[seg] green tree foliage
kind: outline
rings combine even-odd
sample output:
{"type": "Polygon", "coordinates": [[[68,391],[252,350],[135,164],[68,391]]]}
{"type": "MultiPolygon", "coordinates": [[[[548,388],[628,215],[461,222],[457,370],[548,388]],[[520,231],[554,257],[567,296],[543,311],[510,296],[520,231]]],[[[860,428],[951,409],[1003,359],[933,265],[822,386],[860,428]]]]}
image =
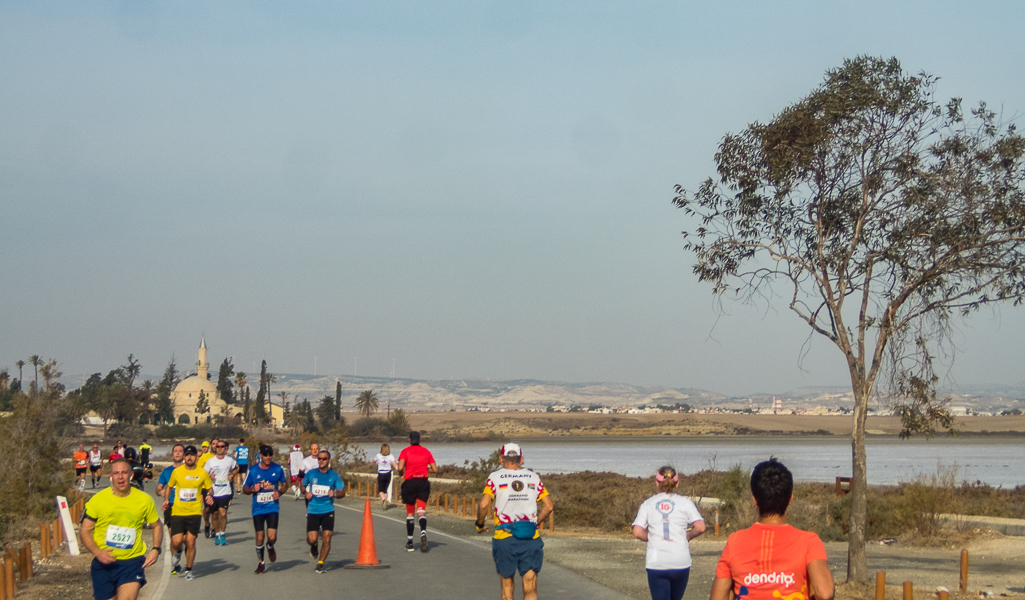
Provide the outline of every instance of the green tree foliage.
{"type": "Polygon", "coordinates": [[[232,387],[232,378],[235,374],[233,362],[233,358],[225,358],[222,362],[219,368],[217,387],[218,394],[223,401],[230,405],[236,402],[232,387]]]}
{"type": "Polygon", "coordinates": [[[156,386],[156,395],[154,403],[154,423],[173,423],[174,419],[174,403],[171,395],[174,389],[180,381],[180,377],[173,354],[170,360],[161,379],[156,386]]]}
{"type": "Polygon", "coordinates": [[[253,418],[257,425],[262,425],[268,423],[268,413],[266,404],[268,396],[268,380],[267,363],[264,359],[261,363],[261,371],[257,396],[255,402],[253,418]]]}
{"type": "Polygon", "coordinates": [[[210,402],[204,390],[200,390],[196,405],[196,413],[201,416],[197,418],[197,422],[201,422],[202,415],[210,413],[210,402]]]}
{"type": "Polygon", "coordinates": [[[365,390],[359,394],[355,403],[357,411],[366,417],[370,417],[375,412],[379,409],[379,401],[378,399],[372,390],[365,390]]]}
{"type": "Polygon", "coordinates": [[[685,248],[696,255],[695,275],[713,285],[714,294],[734,296],[752,302],[784,296],[791,310],[813,330],[835,345],[848,366],[855,402],[852,442],[852,486],[848,579],[862,582],[868,578],[865,554],[867,478],[864,437],[868,403],[880,375],[889,380],[888,391],[904,419],[904,436],[952,426],[943,400],[935,397],[934,355],[949,359],[952,320],[992,303],[1009,301],[1017,306],[1025,296],[1025,204],[1022,185],[1025,139],[982,104],[965,116],[958,98],[941,105],[934,97],[934,76],[906,74],[896,59],[858,57],[827,73],[823,84],[765,124],[754,123],[741,133],[726,135],[716,155],[719,180],[707,179],[693,195],[678,186],[674,203],[689,216],[685,248]]]}
{"type": "Polygon", "coordinates": [[[407,415],[403,409],[398,408],[391,411],[389,418],[387,420],[388,424],[393,430],[401,432],[407,432],[411,430],[407,415]]]}
{"type": "Polygon", "coordinates": [[[341,384],[340,380],[336,380],[335,399],[335,408],[336,412],[335,417],[336,421],[341,424],[345,424],[341,414],[342,402],[342,393],[341,384]]]}
{"type": "Polygon", "coordinates": [[[84,416],[85,410],[81,403],[53,391],[42,391],[32,396],[19,392],[13,397],[11,414],[0,419],[0,515],[5,518],[12,513],[45,517],[53,515],[53,496],[66,492],[73,479],[73,472],[60,462],[69,454],[77,436],[81,433],[80,419],[84,416]]]}
{"type": "Polygon", "coordinates": [[[324,395],[315,411],[317,423],[321,431],[327,431],[332,429],[337,426],[339,422],[336,416],[337,411],[335,404],[334,397],[330,395],[324,395]]]}

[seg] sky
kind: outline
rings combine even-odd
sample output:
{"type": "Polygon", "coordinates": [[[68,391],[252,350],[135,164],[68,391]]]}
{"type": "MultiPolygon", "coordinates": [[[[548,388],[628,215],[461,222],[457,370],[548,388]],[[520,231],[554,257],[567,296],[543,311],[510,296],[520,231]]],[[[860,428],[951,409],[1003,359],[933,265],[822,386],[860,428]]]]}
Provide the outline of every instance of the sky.
{"type": "MultiPolygon", "coordinates": [[[[530,379],[704,388],[728,394],[781,393],[801,386],[850,385],[844,359],[825,339],[815,339],[783,303],[717,306],[709,285],[697,282],[680,233],[689,224],[671,203],[675,183],[692,190],[715,172],[713,156],[724,134],[771,116],[805,95],[846,58],[864,54],[898,57],[907,71],[939,75],[938,96],[983,100],[1012,120],[1025,112],[1024,3],[1012,1],[966,5],[961,2],[395,2],[58,2],[6,0],[0,11],[0,369],[34,354],[57,359],[66,374],[107,372],[133,353],[147,374],[160,375],[171,356],[189,366],[204,335],[213,367],[228,355],[246,372],[265,358],[272,372],[390,376],[425,379],[530,379]]],[[[941,373],[955,384],[1020,383],[1025,311],[1006,307],[981,313],[957,328],[957,360],[941,373]]]]}

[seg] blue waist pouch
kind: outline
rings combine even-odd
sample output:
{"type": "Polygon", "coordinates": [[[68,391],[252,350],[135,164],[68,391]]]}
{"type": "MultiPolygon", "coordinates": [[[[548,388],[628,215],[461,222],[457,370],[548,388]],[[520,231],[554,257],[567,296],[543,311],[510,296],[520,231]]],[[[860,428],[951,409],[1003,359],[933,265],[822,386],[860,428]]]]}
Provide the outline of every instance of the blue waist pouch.
{"type": "Polygon", "coordinates": [[[525,540],[534,538],[537,528],[535,523],[528,521],[516,521],[512,523],[499,525],[496,529],[499,529],[510,532],[514,538],[525,540]]]}

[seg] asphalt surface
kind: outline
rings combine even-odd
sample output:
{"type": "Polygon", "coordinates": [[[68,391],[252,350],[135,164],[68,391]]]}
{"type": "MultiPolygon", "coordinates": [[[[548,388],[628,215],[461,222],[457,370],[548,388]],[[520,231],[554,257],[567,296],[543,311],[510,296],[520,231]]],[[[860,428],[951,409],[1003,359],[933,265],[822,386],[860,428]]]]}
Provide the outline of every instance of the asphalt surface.
{"type": "MultiPolygon", "coordinates": [[[[237,496],[229,511],[226,546],[216,546],[200,532],[192,582],[170,574],[171,558],[166,544],[160,561],[147,571],[148,582],[140,596],[145,600],[183,599],[201,597],[218,599],[290,597],[315,598],[359,594],[379,600],[428,600],[438,598],[499,597],[499,586],[488,538],[474,536],[469,522],[428,514],[429,553],[419,552],[419,528],[415,532],[416,552],[406,552],[405,509],[396,505],[383,512],[379,502],[371,502],[378,559],[390,568],[373,570],[345,569],[345,565],[356,563],[365,500],[351,497],[336,502],[336,523],[331,552],[323,574],[315,574],[316,561],[309,556],[305,528],[305,503],[288,495],[282,497],[276,563],[267,562],[267,571],[259,576],[254,573],[257,563],[249,497],[237,496]]],[[[571,600],[623,600],[629,597],[547,561],[539,577],[538,596],[571,600]]],[[[517,598],[523,597],[517,577],[517,598]]]]}

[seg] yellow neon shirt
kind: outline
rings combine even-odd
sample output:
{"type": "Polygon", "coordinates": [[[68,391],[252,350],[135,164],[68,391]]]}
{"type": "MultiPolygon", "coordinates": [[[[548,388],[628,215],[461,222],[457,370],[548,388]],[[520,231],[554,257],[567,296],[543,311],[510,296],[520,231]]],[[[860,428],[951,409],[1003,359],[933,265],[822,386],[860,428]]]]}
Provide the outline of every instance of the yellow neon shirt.
{"type": "Polygon", "coordinates": [[[207,461],[216,455],[212,452],[206,452],[198,457],[196,464],[197,468],[202,469],[207,461]]]}
{"type": "Polygon", "coordinates": [[[130,488],[129,495],[125,497],[115,496],[112,488],[107,488],[95,494],[85,505],[86,518],[94,521],[93,540],[100,549],[108,549],[116,560],[125,560],[144,555],[148,549],[141,535],[143,524],[156,522],[159,518],[153,499],[147,494],[135,488],[130,488]]]}
{"type": "Polygon", "coordinates": [[[175,495],[175,499],[172,510],[171,516],[187,516],[202,515],[203,496],[202,491],[211,489],[213,484],[207,472],[198,466],[192,469],[182,465],[173,471],[166,487],[172,488],[175,495]]]}

